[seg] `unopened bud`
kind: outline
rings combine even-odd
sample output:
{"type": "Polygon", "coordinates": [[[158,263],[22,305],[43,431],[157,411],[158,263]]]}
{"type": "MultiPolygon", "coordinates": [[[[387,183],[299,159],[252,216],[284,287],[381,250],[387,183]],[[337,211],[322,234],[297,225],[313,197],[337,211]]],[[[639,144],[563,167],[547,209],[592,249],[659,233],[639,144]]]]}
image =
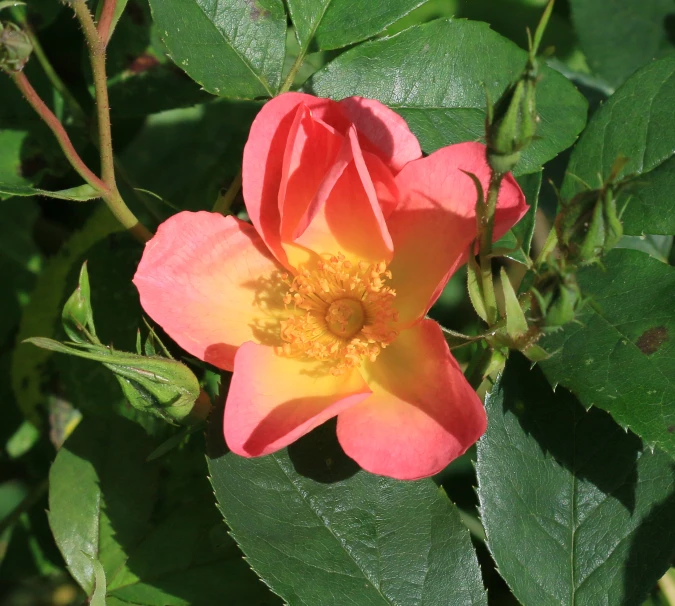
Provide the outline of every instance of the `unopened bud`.
{"type": "Polygon", "coordinates": [[[78,343],[84,343],[97,342],[93,319],[93,313],[90,301],[90,289],[86,261],[82,266],[80,273],[78,286],[66,302],[62,311],[62,321],[65,332],[72,341],[78,343]]]}
{"type": "Polygon", "coordinates": [[[9,22],[0,22],[0,68],[12,72],[17,72],[22,70],[27,62],[32,52],[33,48],[32,44],[28,35],[19,28],[16,24],[9,22]]]}
{"type": "Polygon", "coordinates": [[[608,182],[600,189],[581,192],[563,207],[556,220],[556,230],[559,246],[568,261],[573,263],[586,264],[597,262],[602,255],[616,246],[623,234],[623,227],[617,213],[616,200],[618,192],[622,184],[616,184],[614,180],[625,163],[625,159],[621,158],[617,161],[608,182]]]}
{"type": "MultiPolygon", "coordinates": [[[[199,399],[201,390],[197,378],[187,366],[175,360],[159,357],[150,357],[124,352],[115,351],[102,345],[82,344],[76,347],[45,338],[30,338],[25,341],[42,348],[100,362],[114,373],[132,407],[155,415],[169,422],[177,422],[186,421],[199,399]]],[[[196,407],[203,408],[201,400],[196,407]]]]}
{"type": "Polygon", "coordinates": [[[501,174],[508,172],[519,162],[521,152],[529,145],[536,132],[537,120],[535,87],[536,83],[536,65],[528,62],[528,66],[519,79],[508,88],[488,115],[488,121],[486,125],[487,153],[488,162],[493,170],[501,174]]]}
{"type": "Polygon", "coordinates": [[[582,303],[582,295],[573,273],[563,276],[555,272],[553,272],[541,278],[531,290],[534,296],[533,308],[538,316],[538,322],[542,328],[558,328],[573,321],[582,303]]]}

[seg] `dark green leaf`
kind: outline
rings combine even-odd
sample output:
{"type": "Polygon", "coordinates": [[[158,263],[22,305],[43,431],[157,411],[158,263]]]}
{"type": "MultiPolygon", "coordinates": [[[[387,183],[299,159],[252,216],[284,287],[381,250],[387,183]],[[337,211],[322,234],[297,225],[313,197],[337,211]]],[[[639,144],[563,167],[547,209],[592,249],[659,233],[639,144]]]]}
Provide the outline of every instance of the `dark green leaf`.
{"type": "Polygon", "coordinates": [[[446,604],[487,604],[468,530],[462,524],[457,510],[443,493],[431,481],[403,482],[367,474],[342,453],[335,439],[333,426],[325,425],[282,452],[255,459],[247,459],[225,452],[220,422],[216,419],[211,424],[209,468],[213,487],[226,520],[250,564],[268,585],[289,603],[326,606],[395,604],[408,606],[446,604]]]}
{"type": "Polygon", "coordinates": [[[487,398],[488,430],[478,444],[478,472],[481,515],[489,545],[501,573],[521,604],[543,606],[595,606],[599,604],[638,606],[668,567],[675,542],[675,466],[671,458],[658,450],[651,452],[634,434],[624,432],[605,412],[595,409],[586,412],[572,395],[560,388],[554,395],[539,370],[529,370],[530,363],[519,356],[510,360],[500,380],[487,398]]]}
{"type": "MultiPolygon", "coordinates": [[[[438,20],[424,25],[413,27],[393,37],[362,44],[344,53],[312,77],[307,88],[317,95],[340,99],[353,94],[378,99],[402,115],[418,138],[424,151],[428,153],[452,143],[481,140],[484,136],[486,93],[495,101],[525,66],[526,53],[482,23],[466,21],[438,20]]],[[[537,108],[541,117],[536,140],[528,147],[514,172],[520,174],[535,172],[544,163],[572,144],[585,123],[587,103],[565,77],[545,67],[537,89],[537,108]]]]}
{"type": "Polygon", "coordinates": [[[155,24],[161,33],[175,63],[212,94],[233,98],[251,98],[273,96],[279,88],[285,49],[286,17],[282,0],[273,0],[150,0],[155,24]]]}
{"type": "Polygon", "coordinates": [[[673,15],[675,9],[672,0],[646,0],[638,2],[634,0],[571,0],[570,4],[572,17],[581,47],[592,71],[602,77],[611,85],[615,87],[619,85],[635,71],[656,57],[673,49],[673,42],[668,37],[666,18],[673,15]]]}
{"type": "Polygon", "coordinates": [[[629,427],[649,444],[655,444],[675,458],[675,359],[674,355],[675,313],[672,296],[675,291],[675,269],[638,251],[617,249],[611,252],[603,261],[604,267],[585,268],[577,276],[583,294],[591,297],[592,301],[578,317],[578,321],[540,342],[548,352],[560,351],[541,364],[550,381],[570,389],[586,407],[597,406],[610,412],[616,421],[624,427],[629,427]]]}
{"type": "Polygon", "coordinates": [[[320,49],[335,49],[364,40],[379,33],[385,28],[424,2],[424,0],[390,0],[386,2],[375,2],[364,4],[358,0],[288,0],[289,11],[301,46],[306,49],[314,36],[320,49]]]}
{"type": "Polygon", "coordinates": [[[108,573],[118,570],[127,559],[129,547],[138,542],[147,530],[157,488],[158,467],[144,462],[153,447],[141,428],[120,417],[102,422],[89,419],[82,422],[60,450],[50,472],[49,521],[55,539],[74,578],[90,596],[95,588],[95,572],[92,559],[99,560],[108,573]]]}
{"type": "Polygon", "coordinates": [[[109,603],[128,603],[146,606],[210,606],[215,603],[236,606],[270,606],[277,603],[247,566],[221,520],[204,474],[203,443],[190,444],[162,468],[160,462],[146,462],[147,455],[158,445],[134,424],[118,417],[107,420],[85,419],[60,450],[50,474],[50,521],[56,540],[75,578],[90,594],[94,586],[94,566],[91,557],[99,559],[106,577],[109,603]]]}
{"type": "Polygon", "coordinates": [[[640,250],[661,261],[667,263],[673,244],[673,236],[649,235],[641,236],[623,236],[619,242],[617,248],[640,250]]]}
{"type": "Polygon", "coordinates": [[[577,193],[585,189],[584,182],[594,189],[609,177],[613,165],[618,156],[629,158],[622,175],[635,175],[634,183],[623,191],[619,207],[630,201],[623,216],[624,232],[629,235],[656,234],[675,235],[675,198],[671,195],[675,188],[675,115],[672,110],[672,102],[675,97],[675,54],[645,66],[635,74],[596,112],[572,154],[561,192],[563,198],[569,200],[577,193]]]}
{"type": "Polygon", "coordinates": [[[113,124],[121,118],[147,115],[171,109],[190,106],[214,98],[204,91],[169,59],[157,25],[153,22],[147,0],[133,0],[123,14],[107,50],[108,83],[113,124]]]}
{"type": "MultiPolygon", "coordinates": [[[[0,198],[5,198],[16,194],[14,190],[30,190],[32,181],[26,178],[22,174],[21,163],[21,152],[26,140],[28,136],[27,132],[19,130],[0,130],[0,198]]],[[[30,193],[20,194],[21,195],[33,195],[34,191],[30,193]]]]}

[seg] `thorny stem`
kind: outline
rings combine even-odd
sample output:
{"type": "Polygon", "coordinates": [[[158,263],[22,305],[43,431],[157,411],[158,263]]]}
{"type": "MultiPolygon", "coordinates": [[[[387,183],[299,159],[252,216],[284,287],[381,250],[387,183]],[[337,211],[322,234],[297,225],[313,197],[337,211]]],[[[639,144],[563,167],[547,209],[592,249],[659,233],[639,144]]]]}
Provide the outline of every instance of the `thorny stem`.
{"type": "Polygon", "coordinates": [[[484,213],[481,227],[479,252],[480,262],[481,280],[488,322],[491,327],[498,321],[498,312],[493,280],[491,257],[495,215],[500,186],[504,175],[493,171],[491,175],[486,202],[486,212],[484,213]]]}
{"type": "MultiPolygon", "coordinates": [[[[106,70],[106,43],[99,34],[91,14],[84,0],[74,0],[72,5],[77,18],[82,28],[89,47],[89,51],[94,83],[98,124],[98,131],[102,179],[108,191],[104,198],[110,209],[123,226],[142,243],[148,241],[152,236],[148,229],[140,223],[124,202],[118,190],[115,178],[114,162],[106,70]]],[[[113,4],[114,11],[114,3],[106,2],[106,5],[113,4]]]]}
{"type": "Polygon", "coordinates": [[[23,72],[9,72],[10,76],[31,106],[43,120],[54,134],[64,154],[78,174],[90,185],[94,188],[103,196],[110,193],[108,186],[90,170],[79,156],[62,124],[50,109],[45,104],[34,89],[23,72]]]}
{"type": "Polygon", "coordinates": [[[32,45],[34,54],[52,85],[68,104],[76,119],[81,122],[86,122],[86,116],[81,106],[61,79],[54,69],[45,53],[35,32],[22,11],[14,7],[11,11],[12,16],[21,27],[30,40],[32,45]]]}
{"type": "MultiPolygon", "coordinates": [[[[88,117],[77,100],[56,72],[50,62],[42,47],[38,37],[21,10],[12,9],[12,15],[21,26],[30,39],[33,47],[33,51],[45,74],[51,83],[68,104],[77,121],[83,124],[88,123],[88,117]]],[[[114,160],[116,174],[120,176],[123,182],[129,186],[137,198],[153,215],[156,219],[161,220],[161,215],[154,204],[147,198],[139,194],[136,190],[136,186],[116,156],[114,160]]],[[[93,142],[98,149],[99,143],[94,133],[89,131],[93,142]]]]}

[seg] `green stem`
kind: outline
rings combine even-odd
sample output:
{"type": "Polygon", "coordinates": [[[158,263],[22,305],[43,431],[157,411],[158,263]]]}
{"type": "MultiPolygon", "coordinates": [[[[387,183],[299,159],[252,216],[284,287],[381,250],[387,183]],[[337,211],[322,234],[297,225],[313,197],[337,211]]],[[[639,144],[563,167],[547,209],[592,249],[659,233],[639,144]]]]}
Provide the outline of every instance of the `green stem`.
{"type": "Polygon", "coordinates": [[[491,255],[495,216],[500,185],[504,175],[493,171],[490,180],[486,202],[486,211],[482,218],[479,253],[481,280],[488,322],[491,327],[498,321],[498,311],[493,280],[491,255]]]}
{"type": "Polygon", "coordinates": [[[480,349],[473,357],[465,373],[465,377],[473,389],[476,390],[479,388],[485,377],[487,370],[490,366],[493,352],[492,348],[488,346],[480,349]]]}
{"type": "Polygon", "coordinates": [[[279,94],[284,93],[289,91],[293,83],[298,71],[302,65],[306,54],[307,46],[306,44],[301,50],[294,62],[286,78],[279,91],[279,94]]]}
{"type": "Polygon", "coordinates": [[[235,198],[241,187],[242,181],[242,171],[240,170],[234,178],[231,184],[223,194],[219,196],[214,205],[212,211],[223,214],[228,214],[231,206],[235,198]]]}
{"type": "Polygon", "coordinates": [[[124,202],[118,190],[115,177],[114,162],[106,70],[106,43],[99,33],[85,0],[74,0],[71,5],[82,28],[88,45],[94,83],[101,168],[101,177],[109,192],[104,198],[110,209],[123,226],[141,242],[145,242],[152,238],[151,232],[143,225],[137,219],[124,202]]]}

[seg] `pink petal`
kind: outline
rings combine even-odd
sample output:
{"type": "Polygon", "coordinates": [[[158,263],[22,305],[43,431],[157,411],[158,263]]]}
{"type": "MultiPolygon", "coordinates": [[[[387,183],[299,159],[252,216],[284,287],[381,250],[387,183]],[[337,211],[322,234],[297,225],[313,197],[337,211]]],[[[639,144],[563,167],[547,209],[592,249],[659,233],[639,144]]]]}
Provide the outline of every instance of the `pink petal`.
{"type": "Polygon", "coordinates": [[[418,140],[410,130],[404,119],[386,106],[376,100],[359,97],[349,97],[339,102],[349,119],[357,128],[360,135],[364,135],[373,146],[361,140],[364,149],[375,152],[396,172],[400,171],[407,163],[421,157],[422,153],[418,140]]]}
{"type": "Polygon", "coordinates": [[[348,128],[349,124],[336,102],[301,93],[286,93],[276,97],[264,105],[254,120],[244,151],[242,168],[243,192],[249,217],[267,245],[280,261],[285,262],[285,254],[281,248],[278,197],[282,178],[283,164],[290,131],[296,116],[297,108],[301,103],[315,112],[320,119],[328,120],[333,127],[343,132],[348,128]]]}
{"type": "MultiPolygon", "coordinates": [[[[476,188],[471,178],[462,171],[471,172],[479,178],[487,195],[490,173],[485,157],[485,145],[470,142],[445,147],[427,157],[409,163],[396,177],[401,202],[387,222],[394,244],[395,255],[390,267],[393,277],[391,284],[397,291],[397,306],[402,324],[408,325],[423,317],[439,295],[453,272],[466,261],[468,250],[476,235],[475,207],[477,198],[476,188]]],[[[514,178],[509,173],[502,182],[496,215],[494,239],[501,237],[528,211],[525,198],[514,178]]]]}
{"type": "Polygon", "coordinates": [[[344,451],[365,469],[373,473],[399,479],[410,480],[426,477],[439,472],[450,462],[465,452],[485,431],[487,422],[483,405],[464,377],[457,363],[449,351],[439,326],[431,320],[423,320],[414,326],[403,331],[395,342],[383,351],[374,363],[365,363],[361,372],[374,393],[364,401],[340,413],[338,417],[337,434],[344,451]]]}
{"type": "Polygon", "coordinates": [[[290,131],[284,156],[278,202],[281,219],[281,242],[290,241],[300,221],[307,211],[309,205],[327,174],[335,163],[345,138],[325,123],[313,117],[310,109],[302,103],[297,108],[295,118],[290,131]]]}
{"type": "Polygon", "coordinates": [[[240,346],[235,359],[235,368],[226,403],[224,419],[224,435],[229,448],[237,454],[249,457],[268,454],[286,446],[322,423],[361,401],[369,396],[370,390],[357,371],[338,376],[332,375],[324,363],[277,355],[272,348],[250,342],[240,346]]]}
{"type": "Polygon", "coordinates": [[[280,269],[253,227],[232,217],[202,211],[177,213],[159,226],[157,233],[147,244],[133,281],[138,289],[143,308],[182,348],[200,359],[226,370],[233,369],[235,351],[245,341],[269,342],[277,339],[279,315],[284,308],[282,298],[288,287],[273,277],[280,269]]]}
{"type": "Polygon", "coordinates": [[[346,141],[334,165],[309,208],[305,218],[300,223],[294,242],[318,254],[328,253],[332,254],[343,253],[351,260],[376,262],[390,260],[392,253],[392,243],[373,182],[370,176],[359,145],[356,129],[351,127],[346,141]]]}

